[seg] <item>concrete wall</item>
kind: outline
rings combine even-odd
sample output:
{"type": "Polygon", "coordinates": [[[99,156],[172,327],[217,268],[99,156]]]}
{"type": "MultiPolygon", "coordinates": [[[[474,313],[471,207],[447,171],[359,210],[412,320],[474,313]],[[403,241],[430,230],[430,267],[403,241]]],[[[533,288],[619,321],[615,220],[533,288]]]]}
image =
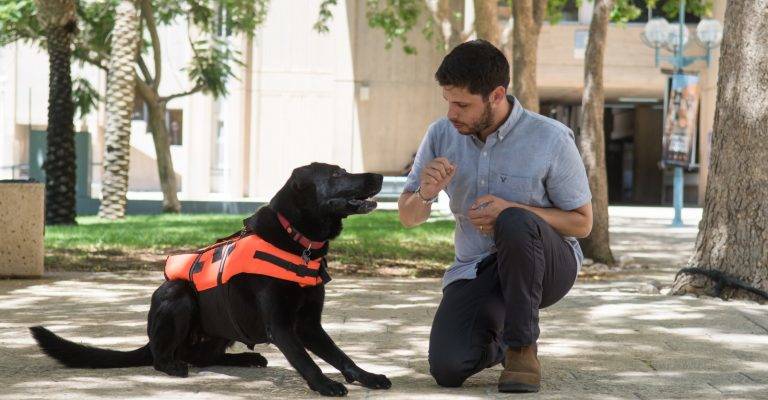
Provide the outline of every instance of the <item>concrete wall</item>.
{"type": "MultiPolygon", "coordinates": [[[[609,25],[604,65],[604,82],[606,102],[618,101],[621,97],[636,97],[662,99],[664,90],[665,78],[660,72],[660,68],[654,65],[654,51],[642,43],[640,37],[644,24],[631,23],[623,27],[613,24],[609,25]]],[[[588,32],[589,26],[585,24],[563,23],[555,25],[545,24],[542,28],[538,53],[537,80],[541,102],[550,101],[580,103],[583,87],[584,59],[575,55],[575,38],[578,32],[588,32]]],[[[690,54],[702,53],[692,44],[689,48],[690,54]]],[[[704,63],[693,64],[693,69],[700,69],[704,63]]],[[[689,29],[695,29],[695,25],[689,25],[689,29]]]]}
{"type": "Polygon", "coordinates": [[[356,101],[361,142],[363,170],[397,174],[409,162],[416,151],[430,123],[448,111],[440,89],[433,76],[445,54],[436,48],[435,43],[426,41],[419,31],[409,35],[409,42],[418,50],[416,55],[405,54],[397,43],[389,50],[384,49],[384,35],[379,29],[373,30],[368,27],[364,4],[355,2],[355,10],[350,22],[354,44],[354,74],[358,92],[363,85],[369,86],[370,100],[363,100],[358,95],[356,101]]]}
{"type": "Polygon", "coordinates": [[[39,277],[43,274],[44,264],[44,196],[45,188],[43,183],[0,183],[0,224],[3,228],[4,236],[0,244],[0,277],[39,277]]]}

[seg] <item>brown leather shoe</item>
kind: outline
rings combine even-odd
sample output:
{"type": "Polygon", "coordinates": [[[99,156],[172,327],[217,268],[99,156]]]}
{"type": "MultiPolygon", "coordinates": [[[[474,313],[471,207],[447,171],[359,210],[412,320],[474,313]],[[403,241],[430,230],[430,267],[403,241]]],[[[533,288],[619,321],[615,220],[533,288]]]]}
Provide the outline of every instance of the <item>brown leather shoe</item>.
{"type": "Polygon", "coordinates": [[[537,357],[537,347],[535,343],[529,346],[510,348],[506,349],[504,364],[505,368],[500,375],[498,387],[499,392],[510,392],[514,393],[535,392],[539,392],[541,378],[539,361],[537,357]]]}

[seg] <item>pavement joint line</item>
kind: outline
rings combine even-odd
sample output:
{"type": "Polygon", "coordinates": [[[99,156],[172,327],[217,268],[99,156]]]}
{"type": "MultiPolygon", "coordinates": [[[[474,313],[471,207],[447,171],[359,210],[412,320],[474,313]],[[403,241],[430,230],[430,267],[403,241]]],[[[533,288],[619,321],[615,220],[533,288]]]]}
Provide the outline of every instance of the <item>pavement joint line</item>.
{"type": "Polygon", "coordinates": [[[745,373],[743,372],[739,372],[739,374],[745,377],[749,380],[756,383],[762,383],[754,379],[745,373]]]}
{"type": "Polygon", "coordinates": [[[711,383],[709,382],[707,382],[707,386],[708,385],[718,391],[720,394],[724,394],[724,392],[711,383]]]}
{"type": "Polygon", "coordinates": [[[767,333],[768,333],[768,328],[750,318],[747,314],[742,311],[739,310],[739,314],[752,323],[760,328],[767,333]]]}

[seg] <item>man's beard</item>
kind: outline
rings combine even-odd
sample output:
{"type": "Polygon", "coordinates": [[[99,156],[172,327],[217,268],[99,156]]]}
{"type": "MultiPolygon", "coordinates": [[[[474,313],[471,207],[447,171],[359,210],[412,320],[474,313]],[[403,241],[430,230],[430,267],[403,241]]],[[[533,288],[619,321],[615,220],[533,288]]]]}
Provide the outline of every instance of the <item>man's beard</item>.
{"type": "Polygon", "coordinates": [[[485,107],[483,113],[479,119],[474,123],[467,128],[469,128],[467,132],[459,132],[465,135],[473,135],[479,138],[481,133],[492,125],[493,123],[490,101],[486,101],[488,102],[484,102],[485,107]]]}

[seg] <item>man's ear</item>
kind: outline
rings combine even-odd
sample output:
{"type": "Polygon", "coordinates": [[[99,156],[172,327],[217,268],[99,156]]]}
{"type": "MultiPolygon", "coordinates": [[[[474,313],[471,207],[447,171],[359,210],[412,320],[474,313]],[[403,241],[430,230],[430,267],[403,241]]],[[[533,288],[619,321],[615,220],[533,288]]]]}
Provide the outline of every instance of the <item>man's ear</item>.
{"type": "Polygon", "coordinates": [[[502,101],[506,101],[506,97],[507,93],[505,88],[501,86],[497,86],[491,94],[492,98],[492,101],[497,105],[499,105],[502,101]]]}

